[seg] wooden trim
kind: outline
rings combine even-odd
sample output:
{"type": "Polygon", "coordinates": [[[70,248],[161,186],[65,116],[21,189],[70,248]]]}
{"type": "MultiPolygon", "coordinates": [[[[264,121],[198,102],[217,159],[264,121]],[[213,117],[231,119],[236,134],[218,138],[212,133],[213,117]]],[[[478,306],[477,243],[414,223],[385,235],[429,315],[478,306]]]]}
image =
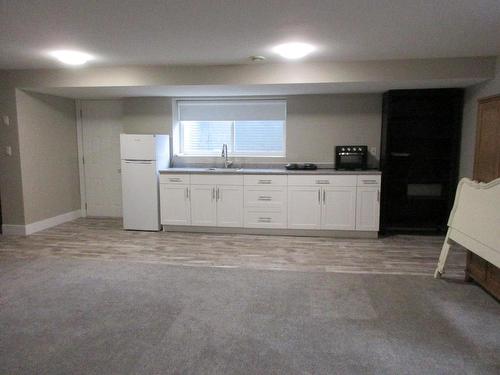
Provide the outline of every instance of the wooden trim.
{"type": "Polygon", "coordinates": [[[483,104],[498,100],[500,102],[500,95],[489,96],[478,99],[477,109],[476,122],[476,132],[475,147],[474,156],[473,173],[473,177],[476,181],[478,159],[477,155],[479,151],[479,147],[481,138],[481,131],[482,127],[480,126],[481,122],[481,118],[482,110],[480,104],[483,104]]]}
{"type": "Polygon", "coordinates": [[[494,94],[496,95],[488,96],[477,99],[477,102],[483,104],[481,103],[486,103],[491,101],[500,100],[500,94],[494,94]]]}

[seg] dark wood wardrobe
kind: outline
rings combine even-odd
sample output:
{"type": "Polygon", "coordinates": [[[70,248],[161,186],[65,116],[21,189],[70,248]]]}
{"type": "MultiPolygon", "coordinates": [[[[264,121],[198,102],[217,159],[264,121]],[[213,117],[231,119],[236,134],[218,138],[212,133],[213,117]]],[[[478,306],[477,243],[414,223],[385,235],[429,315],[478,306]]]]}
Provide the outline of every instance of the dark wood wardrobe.
{"type": "Polygon", "coordinates": [[[381,212],[381,229],[383,233],[399,232],[410,233],[444,233],[447,228],[447,220],[453,204],[455,191],[457,186],[460,141],[463,101],[463,89],[425,89],[423,90],[392,90],[385,93],[383,99],[383,110],[381,148],[382,189],[381,212]]]}
{"type": "MultiPolygon", "coordinates": [[[[477,125],[474,170],[473,175],[475,180],[483,182],[489,182],[500,177],[500,95],[478,100],[478,106],[477,125]]],[[[500,299],[500,269],[475,254],[468,252],[467,260],[466,273],[467,277],[472,279],[478,283],[498,299],[500,299]]]]}

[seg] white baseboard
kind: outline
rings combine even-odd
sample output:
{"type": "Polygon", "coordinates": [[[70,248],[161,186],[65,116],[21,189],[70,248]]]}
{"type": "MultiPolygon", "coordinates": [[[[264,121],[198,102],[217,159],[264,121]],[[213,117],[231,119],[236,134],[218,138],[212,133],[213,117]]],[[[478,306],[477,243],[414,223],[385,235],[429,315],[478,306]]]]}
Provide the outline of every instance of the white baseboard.
{"type": "Polygon", "coordinates": [[[2,224],[2,231],[4,235],[29,235],[42,230],[76,219],[82,216],[82,212],[79,208],[78,210],[73,211],[63,214],[39,221],[25,225],[18,225],[2,224]]]}

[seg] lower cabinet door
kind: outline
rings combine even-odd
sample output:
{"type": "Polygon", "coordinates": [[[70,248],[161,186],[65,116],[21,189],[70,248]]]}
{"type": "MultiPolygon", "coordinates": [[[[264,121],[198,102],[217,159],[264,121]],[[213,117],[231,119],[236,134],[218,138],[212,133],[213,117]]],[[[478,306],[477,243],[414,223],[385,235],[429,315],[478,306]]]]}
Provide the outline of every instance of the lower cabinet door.
{"type": "Polygon", "coordinates": [[[314,186],[288,186],[288,228],[293,229],[321,229],[321,188],[314,186]]]}
{"type": "Polygon", "coordinates": [[[216,217],[216,187],[213,185],[191,185],[190,190],[191,220],[191,224],[194,226],[216,226],[217,222],[216,217]]]}
{"type": "Polygon", "coordinates": [[[323,187],[321,196],[322,203],[322,229],[333,230],[355,230],[356,220],[356,187],[323,187]]]}
{"type": "Polygon", "coordinates": [[[190,225],[190,213],[189,190],[189,185],[178,185],[160,184],[160,201],[161,223],[165,225],[190,225]]]}
{"type": "Polygon", "coordinates": [[[356,220],[356,230],[375,231],[379,231],[380,205],[380,187],[357,187],[356,220]]]}
{"type": "Polygon", "coordinates": [[[243,186],[224,186],[216,186],[217,214],[217,226],[226,227],[243,227],[243,186]]]}

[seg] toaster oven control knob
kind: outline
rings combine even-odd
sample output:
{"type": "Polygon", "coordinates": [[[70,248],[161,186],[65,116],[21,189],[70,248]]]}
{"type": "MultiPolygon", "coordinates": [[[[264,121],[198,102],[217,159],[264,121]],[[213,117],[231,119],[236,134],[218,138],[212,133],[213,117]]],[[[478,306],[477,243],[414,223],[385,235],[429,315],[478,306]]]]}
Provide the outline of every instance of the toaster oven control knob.
{"type": "Polygon", "coordinates": [[[348,152],[352,150],[351,149],[349,146],[347,149],[348,152]]]}
{"type": "Polygon", "coordinates": [[[362,151],[362,150],[359,146],[358,151],[362,151]]]}
{"type": "Polygon", "coordinates": [[[345,149],[344,146],[343,148],[342,146],[341,151],[343,151],[344,153],[345,149]]]}

